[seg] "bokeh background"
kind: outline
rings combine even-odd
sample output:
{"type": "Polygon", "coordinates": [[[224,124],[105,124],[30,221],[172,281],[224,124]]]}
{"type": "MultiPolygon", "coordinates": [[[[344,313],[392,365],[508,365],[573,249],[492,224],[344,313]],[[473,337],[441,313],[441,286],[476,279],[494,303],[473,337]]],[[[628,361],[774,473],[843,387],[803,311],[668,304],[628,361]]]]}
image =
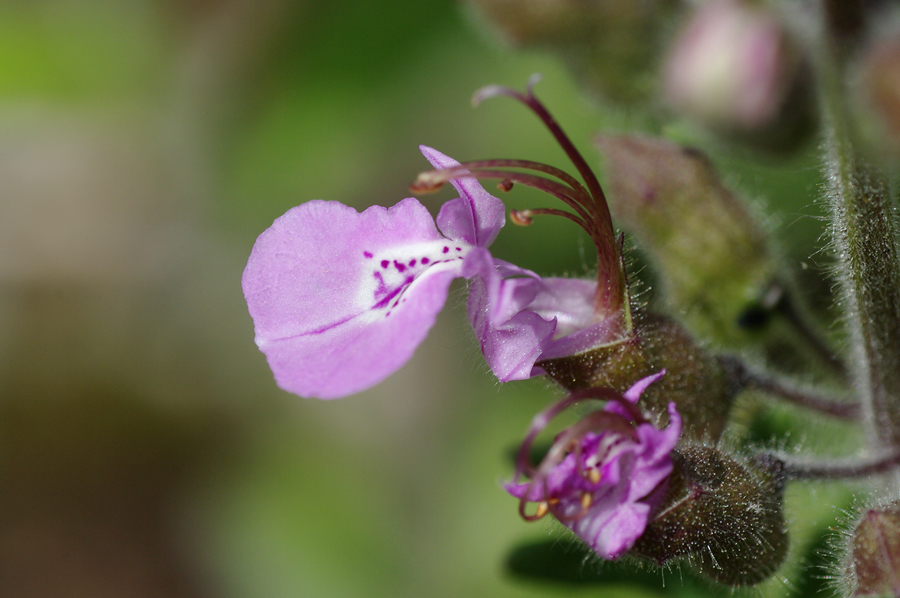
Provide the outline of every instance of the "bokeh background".
{"type": "MultiPolygon", "coordinates": [[[[469,100],[474,90],[492,82],[521,87],[534,71],[545,74],[538,92],[593,163],[592,132],[632,127],[628,110],[603,110],[586,98],[557,59],[543,53],[514,51],[493,36],[466,5],[448,0],[323,1],[319,0],[8,0],[0,4],[0,597],[411,597],[572,595],[574,588],[518,580],[503,569],[504,555],[519,542],[563,536],[550,523],[524,524],[500,484],[510,473],[509,455],[533,415],[557,395],[543,380],[499,386],[486,370],[465,318],[463,286],[457,285],[432,334],[407,366],[375,389],[337,402],[306,401],[277,390],[254,337],[240,288],[240,275],[256,236],[288,208],[313,198],[337,200],[361,208],[376,203],[390,205],[409,195],[407,186],[426,165],[416,146],[425,143],[457,158],[522,157],[567,167],[564,156],[534,117],[509,99],[494,99],[473,110],[469,100]]],[[[823,229],[811,204],[817,181],[814,147],[786,161],[745,164],[729,176],[767,204],[792,263],[819,268],[811,250],[823,229]]],[[[495,255],[545,274],[586,274],[593,268],[592,247],[570,223],[548,219],[524,229],[508,227],[494,247],[495,255]]],[[[508,198],[516,208],[547,204],[549,200],[517,188],[508,198]]],[[[604,596],[634,595],[624,583],[604,589],[604,596]]],[[[721,153],[719,164],[739,164],[744,156],[721,153]]],[[[450,194],[425,199],[433,210],[450,194]]]]}

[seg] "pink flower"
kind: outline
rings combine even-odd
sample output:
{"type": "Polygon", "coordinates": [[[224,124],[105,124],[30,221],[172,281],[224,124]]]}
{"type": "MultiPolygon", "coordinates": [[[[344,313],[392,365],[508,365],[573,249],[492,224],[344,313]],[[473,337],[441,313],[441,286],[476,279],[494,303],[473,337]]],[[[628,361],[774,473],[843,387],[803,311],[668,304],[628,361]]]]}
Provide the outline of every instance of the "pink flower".
{"type": "Polygon", "coordinates": [[[528,520],[538,519],[549,513],[570,529],[604,559],[617,559],[629,550],[643,533],[659,499],[664,495],[665,483],[672,470],[671,452],[678,442],[681,431],[681,419],[673,402],[668,405],[669,423],[662,431],[647,421],[636,406],[642,392],[663,375],[664,371],[639,381],[621,395],[610,389],[590,389],[577,392],[535,417],[528,435],[520,450],[515,480],[525,473],[531,481],[509,483],[504,488],[520,500],[520,513],[528,520]],[[528,455],[534,439],[554,416],[577,401],[588,398],[609,400],[604,409],[590,413],[576,424],[560,433],[541,463],[535,468],[528,463],[528,455]],[[526,505],[537,502],[535,515],[525,515],[526,505]]]}
{"type": "MultiPolygon", "coordinates": [[[[243,274],[242,286],[255,327],[257,345],[264,352],[280,388],[302,396],[327,399],[345,396],[372,387],[405,364],[426,335],[446,300],[450,281],[462,275],[464,261],[473,249],[490,245],[505,222],[503,202],[486,192],[476,180],[470,178],[451,181],[461,196],[444,204],[436,220],[415,198],[406,198],[391,208],[374,206],[361,213],[338,202],[312,201],[291,209],[258,238],[243,274]]],[[[430,148],[421,149],[436,168],[453,168],[459,163],[430,148]]]]}
{"type": "Polygon", "coordinates": [[[478,96],[512,95],[526,104],[542,118],[585,178],[587,187],[557,168],[521,160],[498,160],[461,164],[429,147],[419,147],[435,169],[421,175],[415,189],[426,191],[450,182],[460,196],[444,204],[435,220],[417,199],[407,198],[390,208],[374,206],[362,212],[336,202],[312,201],[291,209],[256,240],[241,281],[260,350],[265,354],[279,387],[302,396],[328,399],[346,396],[373,386],[404,365],[428,333],[445,302],[452,279],[462,277],[472,280],[467,312],[489,367],[502,382],[544,374],[537,360],[572,355],[620,340],[631,331],[627,316],[628,299],[608,209],[596,176],[530,89],[526,95],[504,88],[486,88],[478,96]],[[581,225],[597,244],[599,273],[596,281],[546,278],[493,257],[487,250],[505,223],[503,203],[483,189],[477,178],[501,178],[509,188],[515,182],[541,189],[570,205],[576,214],[544,209],[515,212],[514,217],[522,223],[534,214],[561,214],[581,225]]]}

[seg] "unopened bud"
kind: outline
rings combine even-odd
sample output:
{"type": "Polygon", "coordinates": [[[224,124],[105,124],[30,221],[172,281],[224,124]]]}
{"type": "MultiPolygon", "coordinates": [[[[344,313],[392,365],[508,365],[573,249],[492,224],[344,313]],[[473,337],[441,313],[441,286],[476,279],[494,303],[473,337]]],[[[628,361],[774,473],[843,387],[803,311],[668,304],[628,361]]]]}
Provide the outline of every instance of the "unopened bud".
{"type": "Polygon", "coordinates": [[[877,158],[888,152],[893,158],[900,154],[900,29],[895,26],[895,30],[886,35],[881,36],[864,51],[859,62],[855,98],[857,106],[853,113],[857,118],[860,129],[873,157],[877,158]]]}
{"type": "Polygon", "coordinates": [[[722,183],[711,163],[699,152],[661,139],[633,136],[600,136],[595,140],[606,162],[608,200],[616,220],[636,236],[638,244],[651,260],[660,279],[663,292],[674,310],[684,314],[684,322],[699,335],[729,349],[746,346],[760,319],[747,319],[749,308],[771,309],[774,304],[768,292],[774,279],[781,275],[780,263],[773,255],[766,230],[754,213],[722,183]]]}
{"type": "Polygon", "coordinates": [[[896,501],[884,507],[866,509],[850,537],[848,572],[852,588],[852,597],[900,597],[900,502],[896,501]]]}
{"type": "Polygon", "coordinates": [[[471,3],[500,30],[504,35],[517,45],[534,45],[560,43],[568,37],[579,37],[589,26],[584,17],[584,3],[574,3],[569,0],[478,0],[471,3]]]}
{"type": "Polygon", "coordinates": [[[763,5],[739,0],[717,0],[701,5],[677,38],[666,61],[664,77],[665,97],[675,109],[720,132],[735,133],[769,145],[779,145],[786,141],[791,127],[802,121],[795,112],[791,94],[798,92],[805,80],[804,63],[799,47],[792,39],[777,13],[763,5]],[[791,111],[789,118],[784,118],[785,109],[791,111]]]}
{"type": "Polygon", "coordinates": [[[658,70],[659,42],[670,15],[678,4],[659,0],[646,0],[639,2],[623,2],[619,0],[594,0],[589,2],[566,0],[469,0],[472,5],[512,43],[518,46],[544,48],[554,51],[565,60],[579,82],[591,91],[608,99],[627,102],[652,96],[656,93],[656,74],[658,70]]]}
{"type": "Polygon", "coordinates": [[[716,448],[701,446],[685,446],[672,453],[674,469],[669,482],[668,496],[630,553],[663,565],[679,559],[687,559],[704,575],[720,583],[735,586],[754,585],[771,576],[784,560],[788,550],[788,538],[782,510],[784,477],[777,461],[761,459],[746,463],[739,462],[716,448]]]}

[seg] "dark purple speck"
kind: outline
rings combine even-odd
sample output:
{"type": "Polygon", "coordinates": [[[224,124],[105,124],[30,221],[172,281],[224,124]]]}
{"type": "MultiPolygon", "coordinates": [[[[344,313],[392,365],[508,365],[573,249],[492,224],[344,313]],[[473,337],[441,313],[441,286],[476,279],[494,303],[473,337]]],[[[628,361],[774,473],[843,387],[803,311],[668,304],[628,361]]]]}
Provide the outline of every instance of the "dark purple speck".
{"type": "Polygon", "coordinates": [[[400,263],[395,260],[393,263],[396,268],[397,268],[398,272],[402,272],[401,273],[405,271],[406,267],[404,264],[400,263]]]}
{"type": "Polygon", "coordinates": [[[373,254],[372,253],[368,251],[364,251],[364,257],[368,258],[372,258],[373,256],[373,254]]]}
{"type": "Polygon", "coordinates": [[[418,260],[414,259],[409,262],[409,267],[415,267],[417,261],[418,260]]]}
{"type": "Polygon", "coordinates": [[[456,247],[457,248],[455,248],[457,252],[462,251],[460,247],[456,247]]]}
{"type": "Polygon", "coordinates": [[[445,254],[449,252],[449,247],[445,246],[443,249],[443,253],[445,253],[445,254]]]}
{"type": "Polygon", "coordinates": [[[381,267],[387,269],[390,264],[391,263],[387,260],[382,260],[381,263],[381,267]]]}
{"type": "Polygon", "coordinates": [[[421,260],[421,264],[425,265],[429,263],[429,258],[425,257],[424,256],[421,260]]]}

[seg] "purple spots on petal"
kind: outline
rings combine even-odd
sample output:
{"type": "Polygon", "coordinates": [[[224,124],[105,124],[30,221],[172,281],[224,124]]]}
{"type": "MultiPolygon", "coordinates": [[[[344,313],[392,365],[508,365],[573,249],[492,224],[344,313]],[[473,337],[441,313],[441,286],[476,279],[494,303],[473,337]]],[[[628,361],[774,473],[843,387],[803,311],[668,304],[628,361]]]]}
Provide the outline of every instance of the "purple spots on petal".
{"type": "Polygon", "coordinates": [[[365,258],[372,258],[373,256],[373,254],[372,253],[368,251],[364,251],[363,254],[365,258]]]}
{"type": "Polygon", "coordinates": [[[330,323],[322,327],[302,333],[296,336],[301,336],[316,335],[321,334],[339,326],[357,316],[349,316],[345,318],[335,322],[330,323]]]}
{"type": "MultiPolygon", "coordinates": [[[[404,281],[404,282],[381,298],[372,308],[373,309],[381,308],[389,305],[392,300],[399,295],[415,280],[415,276],[409,276],[404,281]]],[[[379,296],[379,292],[381,288],[376,291],[376,300],[379,296]]],[[[386,286],[383,291],[387,291],[386,286]]]]}
{"type": "Polygon", "coordinates": [[[443,253],[445,253],[445,254],[449,252],[449,247],[445,246],[443,249],[443,253]]]}
{"type": "Polygon", "coordinates": [[[424,265],[428,264],[430,262],[429,258],[425,257],[421,258],[421,264],[424,265]]]}
{"type": "Polygon", "coordinates": [[[461,252],[462,250],[462,248],[458,247],[454,248],[457,250],[455,251],[461,252]]]}
{"type": "Polygon", "coordinates": [[[381,267],[385,269],[389,267],[390,263],[389,260],[382,260],[381,263],[381,267]]]}
{"type": "Polygon", "coordinates": [[[394,260],[393,263],[396,268],[397,268],[398,272],[403,272],[406,270],[406,266],[404,264],[397,262],[399,261],[394,260]]]}
{"type": "Polygon", "coordinates": [[[376,299],[380,296],[388,293],[388,289],[380,272],[374,272],[374,276],[378,281],[378,287],[375,289],[374,294],[376,299]]]}
{"type": "Polygon", "coordinates": [[[415,266],[418,260],[414,259],[410,261],[408,265],[409,265],[410,268],[416,267],[415,266]]]}

